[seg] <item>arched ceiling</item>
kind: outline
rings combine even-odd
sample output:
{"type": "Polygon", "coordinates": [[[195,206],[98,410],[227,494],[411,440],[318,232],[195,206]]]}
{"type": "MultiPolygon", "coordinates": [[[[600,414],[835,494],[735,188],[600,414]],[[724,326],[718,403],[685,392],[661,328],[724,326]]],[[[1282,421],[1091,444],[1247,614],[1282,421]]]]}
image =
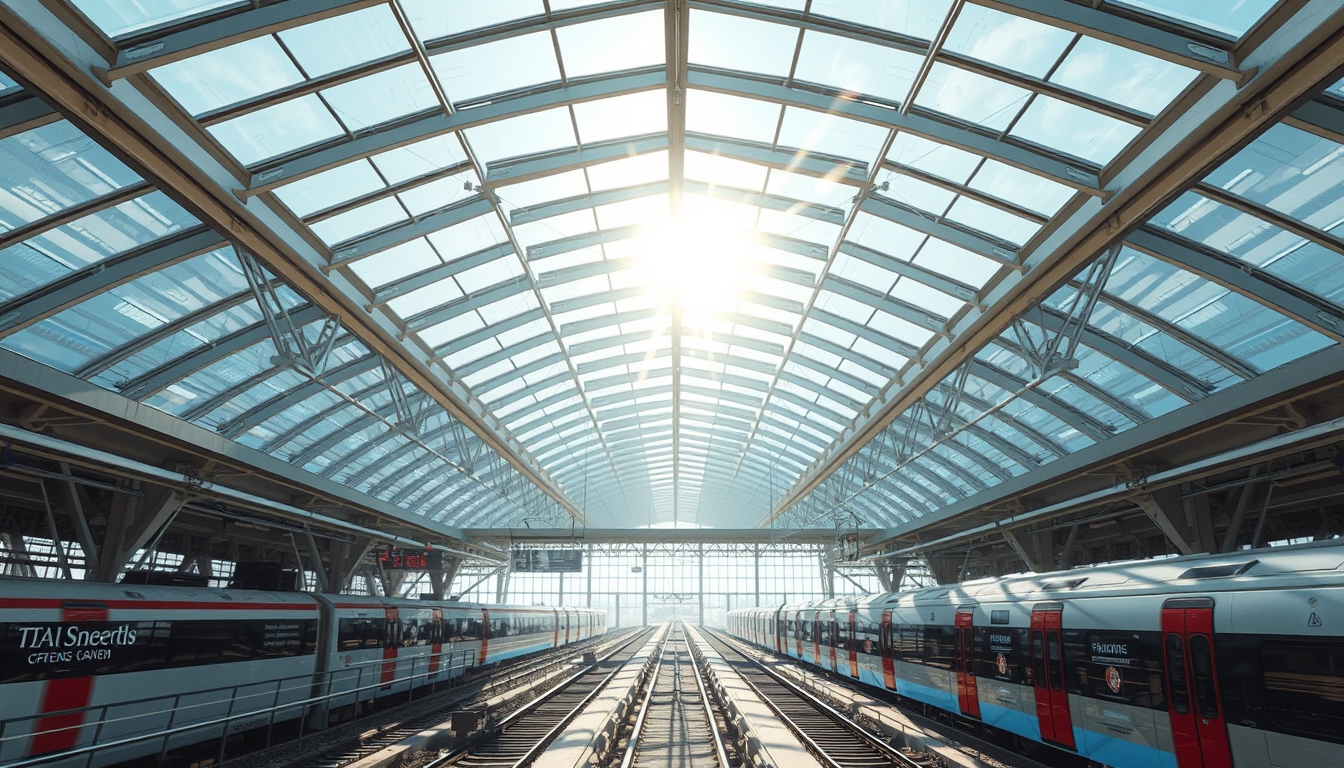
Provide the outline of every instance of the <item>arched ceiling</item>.
{"type": "MultiPolygon", "coordinates": [[[[228,243],[68,122],[54,120],[3,139],[0,298],[16,306],[79,270],[149,252],[110,292],[5,331],[2,345],[417,514],[455,527],[556,521],[563,505],[605,528],[670,522],[742,528],[783,516],[793,525],[907,525],[1339,342],[1340,241],[1334,233],[1343,152],[1333,117],[1270,125],[1272,118],[1216,134],[1250,91],[1276,86],[1338,18],[1330,3],[1015,0],[582,2],[567,0],[277,2],[54,0],[24,19],[108,83],[100,98],[140,119],[203,177],[230,191],[247,224],[275,244],[275,255],[228,243]],[[370,343],[370,327],[395,337],[463,411],[459,414],[370,343]],[[285,281],[296,265],[311,267],[311,283],[367,313],[367,320],[329,325],[329,311],[285,281]],[[1193,150],[1188,138],[1217,134],[1216,145],[1193,150]],[[1118,215],[1115,206],[1139,194],[1146,202],[1118,215]],[[1180,167],[1193,153],[1209,172],[1180,167]]],[[[1334,91],[1323,81],[1309,89],[1334,110],[1334,91]]]]}

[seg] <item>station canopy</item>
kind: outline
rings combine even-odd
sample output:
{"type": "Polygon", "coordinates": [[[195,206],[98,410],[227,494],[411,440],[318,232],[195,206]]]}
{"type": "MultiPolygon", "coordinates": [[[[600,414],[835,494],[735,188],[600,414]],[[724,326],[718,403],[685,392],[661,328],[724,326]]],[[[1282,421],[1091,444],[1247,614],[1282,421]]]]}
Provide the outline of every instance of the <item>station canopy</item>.
{"type": "MultiPolygon", "coordinates": [[[[132,108],[208,177],[229,177],[254,226],[369,318],[340,323],[283,277],[269,253],[254,254],[67,121],[58,119],[0,142],[0,302],[16,307],[95,267],[140,259],[131,277],[31,325],[0,317],[0,345],[402,509],[406,515],[456,527],[559,523],[578,510],[590,526],[669,525],[903,527],[1336,344],[1344,279],[1340,235],[1344,144],[1300,121],[1275,123],[1108,244],[1086,239],[1103,204],[1180,154],[1178,146],[1288,46],[1260,42],[1293,34],[1268,0],[1103,0],[1088,3],[1036,0],[687,0],[678,2],[553,0],[282,2],[69,0],[73,10],[116,46],[109,96],[132,108]],[[411,350],[436,383],[429,388],[369,342],[374,328],[411,350]]],[[[1324,82],[1315,102],[1331,105],[1337,93],[1324,82]]],[[[0,101],[22,90],[0,78],[0,101]]]]}

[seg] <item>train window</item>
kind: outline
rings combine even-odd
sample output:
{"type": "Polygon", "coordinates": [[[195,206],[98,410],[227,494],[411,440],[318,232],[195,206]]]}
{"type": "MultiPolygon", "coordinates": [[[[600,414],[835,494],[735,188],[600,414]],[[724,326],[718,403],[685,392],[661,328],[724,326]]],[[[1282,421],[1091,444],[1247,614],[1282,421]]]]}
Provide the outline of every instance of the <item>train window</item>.
{"type": "Polygon", "coordinates": [[[900,657],[902,661],[910,663],[923,664],[923,659],[921,654],[922,642],[922,635],[921,628],[909,624],[901,626],[900,632],[901,645],[900,650],[900,657]]]}
{"type": "Polygon", "coordinates": [[[1187,714],[1190,710],[1189,690],[1185,672],[1183,644],[1182,638],[1175,633],[1166,635],[1165,647],[1170,686],[1171,709],[1178,714],[1187,714]]]}
{"type": "Polygon", "coordinates": [[[819,645],[827,647],[831,646],[831,630],[832,622],[826,621],[817,621],[817,641],[819,645]]]}
{"type": "Polygon", "coordinates": [[[1032,630],[1032,652],[1033,668],[1036,688],[1045,688],[1047,685],[1045,666],[1045,653],[1043,633],[1039,630],[1032,630]]]}
{"type": "Polygon", "coordinates": [[[1344,743],[1344,644],[1302,643],[1268,641],[1261,644],[1259,654],[1263,678],[1265,708],[1270,720],[1285,731],[1303,734],[1337,743],[1344,743]]]}
{"type": "Polygon", "coordinates": [[[849,627],[848,622],[843,620],[835,623],[835,645],[838,650],[849,650],[849,627]]]}
{"type": "Polygon", "coordinates": [[[1047,635],[1047,649],[1048,653],[1050,686],[1052,690],[1059,691],[1063,689],[1062,665],[1060,636],[1058,630],[1050,629],[1047,635]]]}
{"type": "Polygon", "coordinates": [[[1213,677],[1213,667],[1209,637],[1205,635],[1194,635],[1190,641],[1191,664],[1195,687],[1195,695],[1202,717],[1211,719],[1217,718],[1219,713],[1213,677]]]}
{"type": "Polygon", "coordinates": [[[339,620],[337,646],[340,651],[347,651],[382,647],[385,619],[351,619],[347,618],[339,620]]]}
{"type": "Polygon", "coordinates": [[[954,629],[949,626],[925,626],[923,634],[923,663],[930,666],[949,670],[953,668],[954,654],[953,647],[954,629]]]}

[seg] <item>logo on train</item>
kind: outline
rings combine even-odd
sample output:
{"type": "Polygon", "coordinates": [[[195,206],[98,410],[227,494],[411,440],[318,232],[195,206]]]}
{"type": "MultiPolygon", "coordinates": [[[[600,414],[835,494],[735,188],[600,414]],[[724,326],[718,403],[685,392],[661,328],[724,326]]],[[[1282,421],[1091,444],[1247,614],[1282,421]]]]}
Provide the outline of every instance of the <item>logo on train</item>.
{"type": "Polygon", "coordinates": [[[999,675],[1007,676],[1007,662],[1005,654],[999,653],[997,656],[996,664],[999,675]]]}
{"type": "Polygon", "coordinates": [[[1118,668],[1113,666],[1106,668],[1105,675],[1106,682],[1110,690],[1114,693],[1120,693],[1122,685],[1122,678],[1118,668]]]}

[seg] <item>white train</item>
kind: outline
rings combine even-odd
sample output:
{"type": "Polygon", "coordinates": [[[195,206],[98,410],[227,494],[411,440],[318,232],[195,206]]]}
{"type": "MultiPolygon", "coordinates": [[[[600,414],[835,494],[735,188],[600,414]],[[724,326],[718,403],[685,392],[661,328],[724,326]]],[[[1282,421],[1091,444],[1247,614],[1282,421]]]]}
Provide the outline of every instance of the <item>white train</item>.
{"type": "Polygon", "coordinates": [[[1118,768],[1339,768],[1344,765],[1344,539],[1297,546],[1119,564],[934,587],[909,592],[730,612],[728,630],[737,637],[1012,734],[1118,768]]]}
{"type": "Polygon", "coordinates": [[[95,768],[145,757],[191,764],[215,758],[227,742],[231,752],[344,719],[375,700],[416,695],[413,690],[442,684],[469,669],[586,639],[606,631],[605,613],[583,609],[504,606],[311,594],[0,578],[0,766],[58,752],[69,757],[41,761],[45,765],[95,768]]]}

